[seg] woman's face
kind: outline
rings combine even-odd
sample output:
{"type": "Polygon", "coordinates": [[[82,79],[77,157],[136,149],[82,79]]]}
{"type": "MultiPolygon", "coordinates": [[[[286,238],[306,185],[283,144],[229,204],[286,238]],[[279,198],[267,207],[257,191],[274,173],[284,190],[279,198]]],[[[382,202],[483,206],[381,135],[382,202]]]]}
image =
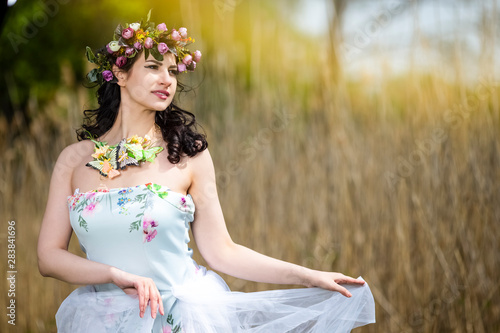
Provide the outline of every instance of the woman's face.
{"type": "Polygon", "coordinates": [[[128,106],[157,111],[162,111],[166,109],[172,101],[176,91],[177,81],[177,66],[175,56],[169,52],[164,55],[163,61],[159,61],[150,55],[146,60],[142,53],[136,56],[139,57],[128,72],[121,72],[118,76],[121,88],[121,102],[131,104],[128,106]]]}

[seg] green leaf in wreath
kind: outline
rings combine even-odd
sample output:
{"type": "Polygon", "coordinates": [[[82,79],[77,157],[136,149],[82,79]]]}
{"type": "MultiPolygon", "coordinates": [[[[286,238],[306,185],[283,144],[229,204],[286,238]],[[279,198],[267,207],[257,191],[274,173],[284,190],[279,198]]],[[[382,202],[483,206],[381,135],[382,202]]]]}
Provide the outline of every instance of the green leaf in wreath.
{"type": "Polygon", "coordinates": [[[92,83],[97,82],[98,80],[98,75],[100,75],[100,74],[97,68],[95,68],[91,70],[87,75],[88,80],[92,83]]]}
{"type": "Polygon", "coordinates": [[[163,55],[159,53],[158,49],[155,47],[154,47],[150,49],[151,53],[155,59],[159,61],[163,61],[163,55]]]}
{"type": "Polygon", "coordinates": [[[87,46],[86,49],[86,56],[89,62],[91,63],[95,63],[95,60],[96,58],[91,48],[87,46]]]}

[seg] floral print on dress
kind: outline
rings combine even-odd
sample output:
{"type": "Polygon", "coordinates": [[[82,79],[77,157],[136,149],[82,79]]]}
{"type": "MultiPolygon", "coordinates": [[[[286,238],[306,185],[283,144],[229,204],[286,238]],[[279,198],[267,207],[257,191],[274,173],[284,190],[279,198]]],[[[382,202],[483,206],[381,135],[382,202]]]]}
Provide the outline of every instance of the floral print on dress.
{"type": "Polygon", "coordinates": [[[146,188],[154,193],[163,199],[167,197],[168,195],[168,190],[166,191],[162,191],[162,186],[157,184],[152,183],[148,183],[144,185],[146,186],[146,188]]]}
{"type": "Polygon", "coordinates": [[[101,189],[80,193],[78,189],[74,195],[68,198],[68,203],[70,209],[79,213],[78,220],[79,226],[88,232],[88,227],[87,218],[93,217],[102,207],[101,201],[106,198],[112,206],[111,198],[114,198],[113,202],[119,209],[118,214],[129,215],[131,211],[137,212],[129,226],[129,232],[138,231],[142,231],[144,235],[144,242],[149,242],[155,238],[157,234],[155,227],[156,220],[152,225],[144,226],[149,221],[144,218],[145,213],[148,209],[152,209],[156,201],[154,200],[155,196],[165,200],[170,204],[174,206],[181,211],[190,214],[194,213],[194,208],[193,203],[189,195],[183,195],[175,191],[169,196],[170,189],[154,183],[147,183],[147,184],[124,188],[116,189],[119,198],[108,196],[96,195],[102,192],[111,192],[107,189],[101,189]]]}
{"type": "Polygon", "coordinates": [[[172,314],[169,314],[167,317],[166,323],[164,326],[163,324],[162,333],[179,333],[181,332],[181,328],[180,325],[175,325],[174,327],[174,322],[172,314]]]}
{"type": "Polygon", "coordinates": [[[188,204],[185,196],[182,196],[179,203],[178,208],[182,211],[187,212],[191,212],[191,206],[188,204]]]}
{"type": "Polygon", "coordinates": [[[128,187],[121,190],[117,193],[121,196],[118,199],[118,200],[117,204],[120,209],[119,214],[128,215],[129,213],[129,204],[134,201],[129,197],[126,196],[134,191],[132,187],[128,187]]]}
{"type": "Polygon", "coordinates": [[[145,217],[143,221],[143,225],[144,241],[142,242],[149,242],[156,237],[157,233],[156,227],[158,226],[158,222],[157,222],[153,220],[148,217],[145,217]]]}
{"type": "Polygon", "coordinates": [[[102,199],[95,195],[98,192],[108,192],[108,190],[101,189],[82,193],[77,189],[74,194],[68,198],[69,207],[72,211],[76,211],[80,213],[78,223],[81,228],[88,232],[88,224],[86,218],[93,216],[97,212],[101,209],[100,203],[102,199]]]}

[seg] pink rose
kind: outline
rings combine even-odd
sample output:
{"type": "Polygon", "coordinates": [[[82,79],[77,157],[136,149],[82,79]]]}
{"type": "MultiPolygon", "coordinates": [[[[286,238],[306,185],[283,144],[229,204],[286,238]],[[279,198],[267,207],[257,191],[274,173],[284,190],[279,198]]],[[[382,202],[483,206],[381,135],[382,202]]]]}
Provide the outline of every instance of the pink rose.
{"type": "Polygon", "coordinates": [[[111,71],[110,70],[106,70],[102,72],[102,77],[103,75],[104,80],[109,82],[110,81],[113,79],[113,75],[111,71]]]}
{"type": "Polygon", "coordinates": [[[160,43],[159,43],[157,48],[158,48],[159,53],[163,55],[164,54],[168,52],[169,50],[168,45],[162,42],[160,43]]]}
{"type": "Polygon", "coordinates": [[[133,29],[129,27],[130,28],[123,29],[122,33],[122,37],[125,39],[129,39],[134,36],[134,31],[133,29]]]}
{"type": "Polygon", "coordinates": [[[142,44],[139,42],[135,42],[134,45],[133,45],[136,50],[140,51],[142,48],[142,44]]]}
{"type": "Polygon", "coordinates": [[[177,68],[179,72],[183,72],[186,71],[186,65],[183,63],[179,63],[177,66],[177,68]]]}
{"type": "Polygon", "coordinates": [[[153,40],[149,37],[147,37],[144,42],[144,47],[148,49],[151,49],[153,46],[153,40]]]}
{"type": "Polygon", "coordinates": [[[182,61],[184,64],[189,65],[192,61],[192,56],[188,54],[186,55],[185,55],[183,59],[182,60],[182,61]]]}
{"type": "Polygon", "coordinates": [[[166,27],[165,23],[162,23],[157,25],[157,30],[162,31],[167,31],[167,27],[166,27]]]}
{"type": "Polygon", "coordinates": [[[122,67],[127,63],[127,57],[123,56],[121,56],[117,58],[115,64],[119,67],[121,68],[122,67]]]}
{"type": "Polygon", "coordinates": [[[180,36],[179,32],[174,29],[171,34],[171,38],[176,41],[180,41],[181,39],[181,34],[180,36]]]}
{"type": "Polygon", "coordinates": [[[201,59],[202,53],[198,50],[196,50],[193,55],[193,60],[197,62],[199,62],[201,59]]]}
{"type": "Polygon", "coordinates": [[[187,38],[187,29],[185,27],[181,27],[180,29],[179,27],[179,32],[182,37],[183,38],[187,38]]]}
{"type": "Polygon", "coordinates": [[[128,57],[130,57],[134,55],[136,51],[135,49],[131,47],[127,47],[125,50],[125,55],[128,57]]]}

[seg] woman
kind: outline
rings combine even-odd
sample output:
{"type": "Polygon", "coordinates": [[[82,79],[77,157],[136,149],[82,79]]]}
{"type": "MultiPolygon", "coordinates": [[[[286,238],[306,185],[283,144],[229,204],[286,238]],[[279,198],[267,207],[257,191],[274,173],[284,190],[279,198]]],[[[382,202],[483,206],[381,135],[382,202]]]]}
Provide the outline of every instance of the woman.
{"type": "Polygon", "coordinates": [[[374,301],[367,284],[361,279],[356,279],[337,273],[316,271],[271,258],[234,243],[228,234],[216,191],[214,168],[204,136],[196,132],[194,116],[171,103],[178,87],[177,74],[194,70],[201,57],[201,51],[191,52],[186,48],[192,41],[185,28],[168,30],[164,23],[156,26],[148,21],[117,27],[115,39],[95,54],[87,47],[87,59],[98,66],[88,74],[89,80],[99,85],[98,95],[99,109],[86,111],[87,122],[78,133],[79,142],[64,149],[57,161],[51,181],[47,206],[40,233],[38,246],[39,268],[42,276],[50,276],[70,283],[88,285],[74,291],[62,304],[56,316],[59,332],[313,332],[348,332],[354,327],[374,322],[374,301]],[[219,276],[198,266],[191,258],[191,251],[188,247],[190,221],[195,240],[204,259],[214,269],[239,278],[262,282],[282,284],[296,284],[315,288],[246,293],[230,292],[219,276]],[[87,259],[72,254],[67,250],[72,231],[76,233],[87,259]]]}

